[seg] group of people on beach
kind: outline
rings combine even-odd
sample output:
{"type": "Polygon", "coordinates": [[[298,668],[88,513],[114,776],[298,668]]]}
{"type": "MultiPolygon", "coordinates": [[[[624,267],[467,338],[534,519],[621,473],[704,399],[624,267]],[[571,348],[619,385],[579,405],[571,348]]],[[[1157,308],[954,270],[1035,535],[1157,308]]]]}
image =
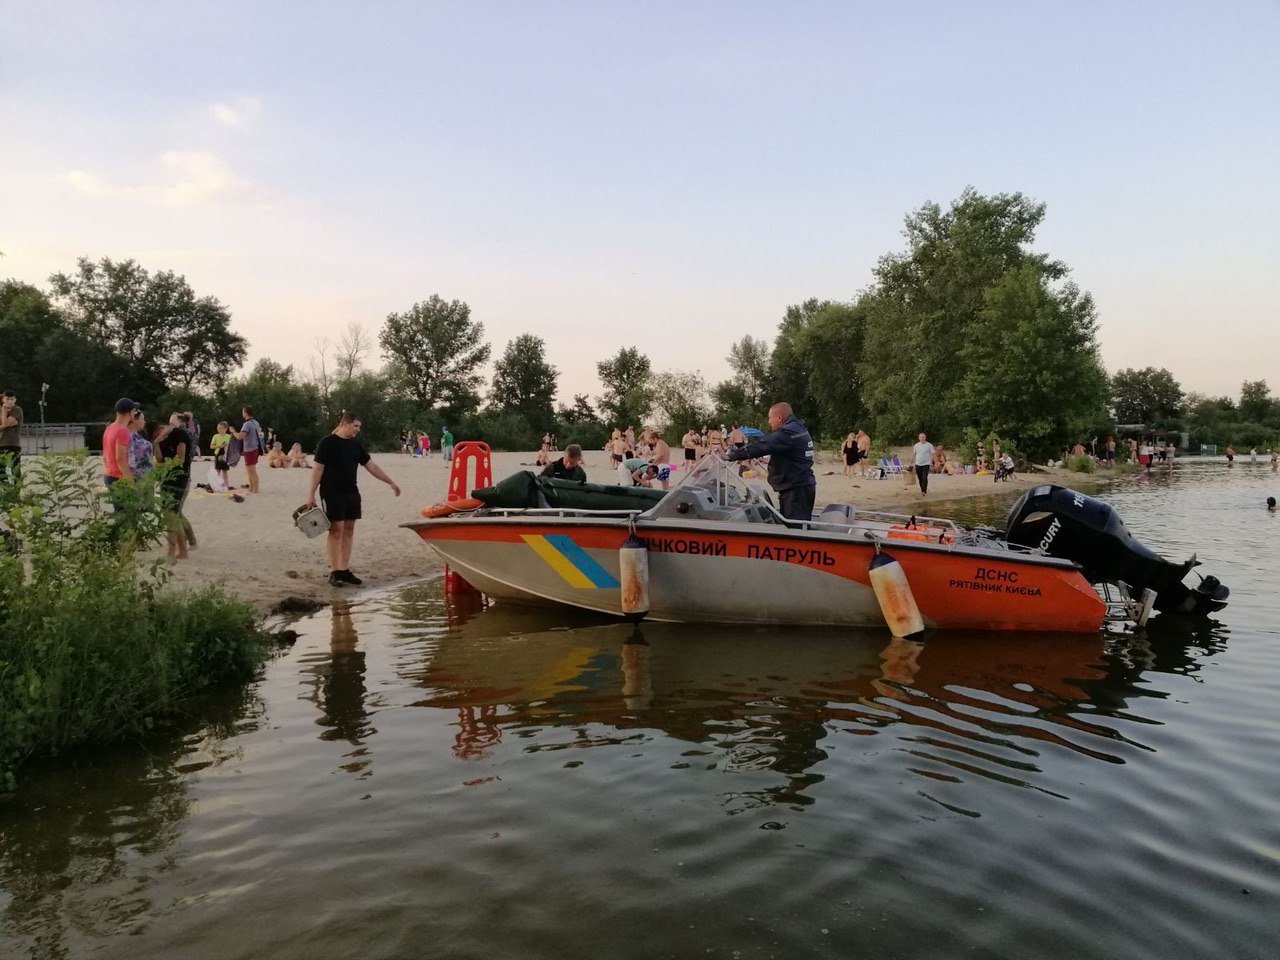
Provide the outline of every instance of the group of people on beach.
{"type": "Polygon", "coordinates": [[[622,485],[649,487],[657,483],[664,490],[668,489],[673,469],[671,463],[671,448],[659,431],[652,427],[644,427],[638,437],[631,425],[624,430],[615,428],[605,446],[606,451],[622,485]]]}
{"type": "MultiPolygon", "coordinates": [[[[170,515],[167,531],[168,557],[183,561],[197,545],[195,533],[183,510],[193,484],[192,464],[200,453],[199,425],[190,411],[176,412],[150,423],[142,404],[127,397],[116,401],[113,420],[105,429],[102,442],[102,464],[104,484],[113,503],[118,507],[117,484],[143,479],[158,466],[166,466],[160,485],[165,509],[170,515]]],[[[227,476],[234,459],[242,460],[246,466],[248,494],[259,493],[258,461],[266,450],[265,436],[250,406],[242,409],[243,422],[239,430],[232,429],[226,421],[220,422],[209,443],[214,463],[214,471],[224,490],[228,489],[227,476]]]]}
{"type": "MultiPolygon", "coordinates": [[[[400,432],[400,445],[401,453],[410,455],[416,458],[430,459],[432,451],[432,438],[428,431],[414,430],[406,428],[400,432]]],[[[455,443],[454,436],[447,425],[441,428],[439,448],[445,461],[452,461],[454,453],[455,443]]]]}

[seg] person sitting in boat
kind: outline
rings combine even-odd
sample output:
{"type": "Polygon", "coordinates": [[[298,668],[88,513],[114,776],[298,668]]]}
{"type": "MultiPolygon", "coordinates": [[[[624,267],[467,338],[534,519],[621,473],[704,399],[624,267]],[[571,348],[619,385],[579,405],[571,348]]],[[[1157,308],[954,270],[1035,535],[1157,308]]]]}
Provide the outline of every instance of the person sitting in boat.
{"type": "Polygon", "coordinates": [[[728,451],[726,457],[730,462],[769,456],[768,483],[778,493],[781,512],[786,519],[807,521],[812,519],[817,482],[813,471],[814,449],[812,437],[802,421],[796,418],[789,402],[778,402],[769,409],[768,418],[772,433],[743,447],[728,451]]]}
{"type": "Polygon", "coordinates": [[[587,479],[586,471],[582,466],[583,454],[580,444],[574,443],[567,445],[562,456],[545,467],[541,472],[541,476],[557,479],[570,480],[585,483],[587,479]]]}

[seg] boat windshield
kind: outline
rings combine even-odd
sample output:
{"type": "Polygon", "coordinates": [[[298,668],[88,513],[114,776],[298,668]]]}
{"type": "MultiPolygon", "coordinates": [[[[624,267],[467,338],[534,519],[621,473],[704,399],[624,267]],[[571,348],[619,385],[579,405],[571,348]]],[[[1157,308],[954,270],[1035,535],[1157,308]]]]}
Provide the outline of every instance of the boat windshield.
{"type": "Polygon", "coordinates": [[[739,473],[740,463],[731,463],[714,453],[709,453],[683,472],[663,499],[643,516],[656,519],[677,518],[786,523],[776,510],[762,481],[742,477],[739,473]]]}

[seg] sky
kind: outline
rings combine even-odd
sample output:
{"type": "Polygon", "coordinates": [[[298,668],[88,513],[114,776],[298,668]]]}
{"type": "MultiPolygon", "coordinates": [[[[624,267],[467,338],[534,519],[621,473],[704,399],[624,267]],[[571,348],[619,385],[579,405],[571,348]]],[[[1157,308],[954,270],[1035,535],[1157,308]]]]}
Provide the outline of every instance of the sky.
{"type": "Polygon", "coordinates": [[[699,370],[711,383],[728,376],[728,344],[746,334],[772,339],[786,306],[812,297],[848,300],[870,283],[877,257],[902,247],[902,218],[928,200],[947,203],[969,185],[984,193],[1020,191],[1048,205],[1035,248],[1064,261],[1098,305],[1102,357],[1108,368],[1167,366],[1188,390],[1236,396],[1242,380],[1266,378],[1279,393],[1280,215],[1280,2],[911,3],[591,2],[97,3],[0,1],[0,275],[41,285],[81,257],[133,258],[152,271],[172,269],[228,306],[253,361],[265,356],[306,370],[318,339],[336,340],[352,321],[375,335],[386,315],[433,295],[467,301],[497,354],[524,331],[544,337],[564,398],[600,391],[594,364],[624,346],[639,346],[659,369],[699,370]]]}

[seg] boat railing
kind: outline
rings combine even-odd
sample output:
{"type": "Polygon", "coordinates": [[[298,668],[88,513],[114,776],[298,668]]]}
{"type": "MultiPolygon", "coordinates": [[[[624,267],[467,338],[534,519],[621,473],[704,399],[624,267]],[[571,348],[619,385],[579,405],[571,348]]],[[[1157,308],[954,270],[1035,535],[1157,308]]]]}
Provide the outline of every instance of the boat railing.
{"type": "Polygon", "coordinates": [[[483,511],[486,517],[514,517],[527,516],[564,517],[582,516],[595,517],[636,517],[644,511],[638,510],[597,510],[581,508],[549,507],[545,508],[487,508],[483,511]]]}

